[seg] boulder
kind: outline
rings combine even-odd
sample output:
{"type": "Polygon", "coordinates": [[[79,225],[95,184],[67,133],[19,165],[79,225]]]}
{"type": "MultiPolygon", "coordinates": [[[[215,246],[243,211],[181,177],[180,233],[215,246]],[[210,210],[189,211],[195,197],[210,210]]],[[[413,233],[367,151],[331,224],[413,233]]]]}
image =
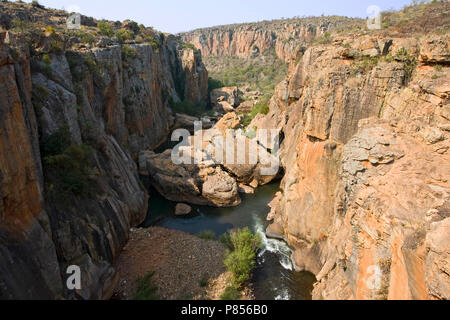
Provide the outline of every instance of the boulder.
{"type": "Polygon", "coordinates": [[[247,185],[241,183],[240,185],[239,183],[239,192],[245,194],[254,194],[255,192],[255,190],[251,187],[247,185]]]}
{"type": "Polygon", "coordinates": [[[239,95],[243,93],[236,87],[223,87],[225,88],[216,89],[212,90],[210,96],[211,102],[214,108],[218,111],[224,113],[230,112],[234,111],[234,108],[238,107],[240,103],[239,95]]]}
{"type": "Polygon", "coordinates": [[[179,216],[183,216],[188,215],[192,212],[192,207],[188,205],[183,203],[180,203],[176,205],[175,211],[175,215],[179,216]]]}
{"type": "Polygon", "coordinates": [[[420,52],[420,56],[419,58],[421,63],[446,63],[450,62],[450,49],[449,51],[450,43],[450,37],[443,38],[438,38],[428,39],[422,44],[420,52]]]}

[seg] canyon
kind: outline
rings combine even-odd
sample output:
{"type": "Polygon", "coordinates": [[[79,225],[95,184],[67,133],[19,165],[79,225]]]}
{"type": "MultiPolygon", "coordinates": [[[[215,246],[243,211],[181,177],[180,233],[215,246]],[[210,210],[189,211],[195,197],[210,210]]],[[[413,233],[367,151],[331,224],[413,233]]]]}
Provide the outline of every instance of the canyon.
{"type": "MultiPolygon", "coordinates": [[[[0,35],[0,299],[110,299],[121,278],[114,263],[130,254],[121,250],[142,234],[132,231],[147,218],[150,185],[167,200],[192,205],[225,208],[241,205],[244,195],[281,178],[281,188],[269,205],[267,236],[285,241],[292,250],[292,264],[297,272],[308,271],[317,278],[311,296],[313,300],[450,299],[450,154],[450,49],[448,1],[415,7],[437,21],[433,34],[428,25],[420,32],[396,24],[377,31],[364,30],[361,19],[338,17],[303,18],[201,29],[178,35],[164,34],[129,21],[107,23],[115,29],[133,36],[127,40],[99,35],[100,21],[82,16],[83,33],[64,32],[68,13],[28,4],[1,2],[0,35]],[[229,129],[241,129],[245,143],[257,143],[260,157],[256,165],[218,164],[215,153],[210,160],[191,165],[174,165],[170,149],[157,153],[175,128],[186,128],[194,138],[192,122],[200,119],[177,113],[180,104],[191,104],[200,109],[212,104],[219,121],[203,132],[209,142],[229,129]],[[204,59],[233,56],[242,59],[260,59],[270,50],[287,66],[287,74],[270,95],[267,112],[257,112],[247,124],[243,122],[260,97],[260,93],[233,88],[208,89],[209,65],[204,59]],[[273,145],[248,133],[255,129],[280,130],[279,172],[268,176],[259,174],[264,159],[272,156],[273,145]],[[83,270],[82,290],[66,290],[67,266],[78,265],[83,270]],[[25,30],[36,29],[27,35],[16,22],[18,17],[29,23],[25,30]],[[91,41],[80,40],[96,34],[91,41]]],[[[195,159],[199,152],[191,146],[184,149],[195,159]]],[[[415,15],[411,23],[422,21],[415,15]]]]}
{"type": "MultiPolygon", "coordinates": [[[[165,141],[176,119],[169,106],[171,101],[186,100],[197,103],[207,103],[207,72],[202,63],[201,56],[192,49],[182,47],[182,43],[175,36],[159,37],[158,49],[149,44],[130,44],[88,45],[76,42],[70,45],[76,37],[57,33],[41,34],[35,39],[33,52],[30,52],[29,40],[24,34],[4,30],[0,35],[0,164],[0,215],[1,219],[0,274],[0,298],[39,299],[72,298],[65,288],[66,268],[70,265],[79,265],[84,275],[81,291],[76,294],[83,299],[98,299],[110,297],[119,279],[111,264],[127,242],[130,228],[138,225],[145,219],[148,202],[148,196],[139,179],[137,166],[133,159],[140,150],[155,148],[165,141]],[[95,183],[95,195],[73,194],[63,199],[60,193],[52,194],[51,189],[56,187],[46,179],[43,143],[56,140],[56,144],[61,142],[60,128],[67,128],[73,144],[87,144],[92,151],[89,184],[95,183]]],[[[13,6],[14,12],[32,12],[43,19],[50,11],[24,4],[1,3],[2,11],[4,6],[13,6]]]]}

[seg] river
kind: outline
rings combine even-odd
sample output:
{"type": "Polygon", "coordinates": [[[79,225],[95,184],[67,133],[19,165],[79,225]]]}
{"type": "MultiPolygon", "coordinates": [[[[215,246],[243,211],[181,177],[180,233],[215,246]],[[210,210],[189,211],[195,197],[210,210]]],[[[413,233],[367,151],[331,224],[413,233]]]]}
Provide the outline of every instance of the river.
{"type": "Polygon", "coordinates": [[[230,208],[219,208],[192,206],[194,213],[185,217],[177,217],[174,213],[176,203],[167,200],[154,190],[150,189],[149,214],[142,227],[159,226],[182,231],[193,234],[198,234],[203,231],[213,231],[218,237],[232,229],[237,228],[249,227],[252,231],[260,235],[263,242],[263,249],[259,252],[257,262],[252,281],[253,290],[256,300],[310,300],[315,278],[310,272],[294,272],[291,260],[291,251],[285,242],[266,238],[265,231],[267,225],[266,218],[269,211],[268,203],[273,199],[275,194],[279,189],[279,184],[273,183],[258,188],[254,195],[242,195],[243,200],[241,206],[230,208]]]}

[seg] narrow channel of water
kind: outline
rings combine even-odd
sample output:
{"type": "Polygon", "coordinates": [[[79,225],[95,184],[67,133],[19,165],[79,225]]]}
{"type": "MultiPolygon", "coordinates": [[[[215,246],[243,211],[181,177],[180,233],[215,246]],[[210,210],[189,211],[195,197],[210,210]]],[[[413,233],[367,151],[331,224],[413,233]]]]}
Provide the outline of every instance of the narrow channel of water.
{"type": "Polygon", "coordinates": [[[279,184],[273,183],[268,185],[260,187],[254,195],[242,195],[243,200],[240,206],[232,208],[218,208],[194,206],[194,213],[185,217],[177,217],[174,213],[176,203],[167,200],[154,190],[150,190],[149,214],[143,225],[144,227],[157,226],[178,230],[193,234],[198,234],[205,230],[213,231],[218,237],[234,228],[248,227],[254,232],[260,234],[264,247],[260,252],[258,256],[257,266],[254,273],[253,282],[254,293],[257,300],[311,300],[311,294],[315,280],[315,276],[307,272],[294,272],[291,260],[291,251],[285,242],[266,238],[265,231],[267,226],[266,217],[270,210],[268,203],[273,199],[275,194],[279,189],[279,184]]]}

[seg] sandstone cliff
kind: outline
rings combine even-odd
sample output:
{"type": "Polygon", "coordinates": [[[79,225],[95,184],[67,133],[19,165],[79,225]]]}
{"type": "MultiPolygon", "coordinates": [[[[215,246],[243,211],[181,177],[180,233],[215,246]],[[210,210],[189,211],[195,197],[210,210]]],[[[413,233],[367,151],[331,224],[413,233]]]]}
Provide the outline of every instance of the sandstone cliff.
{"type": "Polygon", "coordinates": [[[281,154],[285,175],[281,185],[282,190],[271,204],[272,210],[268,218],[272,222],[267,234],[284,237],[295,250],[293,258],[298,269],[314,272],[318,281],[314,290],[315,299],[449,299],[450,287],[448,264],[450,251],[449,240],[449,222],[450,188],[448,173],[450,169],[449,143],[450,133],[449,101],[450,83],[449,36],[414,38],[396,38],[381,36],[363,36],[359,37],[336,37],[332,44],[310,47],[283,83],[279,84],[270,103],[271,110],[267,116],[258,115],[250,126],[261,128],[279,128],[284,132],[281,154]]]}
{"type": "Polygon", "coordinates": [[[196,48],[201,50],[204,56],[237,56],[243,58],[249,57],[253,54],[261,53],[271,49],[275,51],[280,60],[287,62],[294,58],[300,47],[310,43],[327,32],[336,30],[342,28],[360,24],[362,20],[342,17],[335,17],[331,16],[322,18],[299,18],[269,21],[254,23],[230,25],[195,30],[190,32],[179,34],[185,41],[194,44],[196,48]]]}
{"type": "MultiPolygon", "coordinates": [[[[202,63],[200,54],[192,49],[182,47],[182,43],[174,36],[160,36],[157,44],[130,42],[120,45],[116,40],[100,39],[97,45],[80,43],[76,36],[50,31],[45,33],[38,28],[34,36],[9,31],[0,33],[0,298],[41,299],[68,298],[98,299],[110,297],[118,277],[111,264],[128,240],[130,228],[141,223],[146,216],[148,196],[139,180],[137,167],[133,159],[140,150],[155,148],[165,140],[174,121],[169,103],[184,100],[197,103],[207,103],[207,72],[202,63]],[[82,290],[69,293],[65,286],[66,268],[70,265],[79,265],[82,272],[82,290]]],[[[26,4],[1,4],[1,6],[28,8],[26,4]]],[[[33,8],[42,16],[49,13],[42,8],[33,8]]]]}

